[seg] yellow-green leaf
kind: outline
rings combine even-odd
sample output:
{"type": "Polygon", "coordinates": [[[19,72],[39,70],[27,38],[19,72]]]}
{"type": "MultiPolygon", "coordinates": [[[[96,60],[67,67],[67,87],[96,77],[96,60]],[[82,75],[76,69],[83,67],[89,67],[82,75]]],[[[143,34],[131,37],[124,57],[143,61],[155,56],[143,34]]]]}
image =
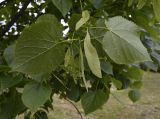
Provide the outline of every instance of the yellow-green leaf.
{"type": "Polygon", "coordinates": [[[99,59],[98,54],[94,46],[92,45],[89,33],[88,32],[87,30],[87,34],[84,40],[84,47],[85,53],[87,60],[89,66],[93,74],[100,78],[102,78],[101,67],[100,68],[100,63],[99,59]]]}
{"type": "Polygon", "coordinates": [[[83,81],[85,85],[85,87],[88,93],[88,88],[85,76],[84,71],[84,67],[83,54],[81,47],[80,48],[80,58],[81,66],[81,70],[83,81]]]}
{"type": "Polygon", "coordinates": [[[147,0],[138,0],[138,3],[137,8],[139,9],[144,8],[142,7],[146,4],[147,0]]]}
{"type": "Polygon", "coordinates": [[[158,21],[159,19],[160,21],[160,0],[153,0],[153,7],[155,15],[158,21]]]}
{"type": "Polygon", "coordinates": [[[76,26],[76,30],[78,30],[81,26],[82,28],[82,24],[83,25],[89,20],[90,16],[89,11],[86,10],[82,12],[82,18],[77,22],[76,26]]]}

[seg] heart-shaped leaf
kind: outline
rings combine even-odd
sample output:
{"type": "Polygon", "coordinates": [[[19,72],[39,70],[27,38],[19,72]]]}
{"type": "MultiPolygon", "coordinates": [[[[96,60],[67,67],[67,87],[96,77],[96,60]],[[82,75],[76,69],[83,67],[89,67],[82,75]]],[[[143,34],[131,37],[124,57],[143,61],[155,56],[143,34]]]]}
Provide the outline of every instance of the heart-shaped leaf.
{"type": "Polygon", "coordinates": [[[151,60],[149,55],[146,49],[141,42],[136,32],[137,26],[133,23],[119,16],[118,17],[114,17],[108,20],[110,21],[106,22],[106,25],[109,30],[105,35],[103,41],[103,47],[106,52],[108,55],[115,63],[120,64],[128,64],[142,62],[151,60]]]}
{"type": "Polygon", "coordinates": [[[32,25],[28,28],[24,30],[17,42],[15,52],[16,64],[17,65],[13,67],[13,71],[14,70],[28,74],[37,74],[41,73],[50,72],[53,70],[54,70],[61,64],[64,59],[66,46],[66,42],[65,44],[64,41],[59,40],[62,38],[62,29],[60,24],[56,24],[59,22],[57,21],[56,21],[55,17],[51,15],[46,15],[39,18],[37,23],[32,25]]]}

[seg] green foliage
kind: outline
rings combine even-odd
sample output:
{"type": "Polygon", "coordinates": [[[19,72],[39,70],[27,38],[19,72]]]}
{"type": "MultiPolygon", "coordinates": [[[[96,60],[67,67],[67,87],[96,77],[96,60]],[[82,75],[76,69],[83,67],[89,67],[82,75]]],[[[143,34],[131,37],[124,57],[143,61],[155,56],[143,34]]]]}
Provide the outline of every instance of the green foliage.
{"type": "Polygon", "coordinates": [[[107,74],[112,74],[113,76],[113,67],[111,63],[106,61],[102,61],[101,64],[101,70],[107,74]]]}
{"type": "Polygon", "coordinates": [[[50,98],[51,92],[51,88],[45,85],[37,83],[30,83],[26,85],[25,85],[22,97],[22,100],[25,105],[33,111],[37,109],[37,108],[41,106],[50,98]]]}
{"type": "Polygon", "coordinates": [[[102,7],[103,6],[103,2],[105,1],[102,0],[89,0],[93,5],[96,9],[98,9],[102,7]]]}
{"type": "Polygon", "coordinates": [[[110,21],[106,22],[106,26],[109,30],[105,35],[103,41],[103,47],[108,55],[112,60],[118,64],[128,64],[141,62],[145,61],[150,60],[150,56],[148,55],[147,51],[142,44],[137,34],[136,33],[137,26],[133,23],[121,17],[115,17],[110,19],[108,20],[110,21]]]}
{"type": "Polygon", "coordinates": [[[65,17],[65,16],[70,10],[72,6],[72,1],[70,0],[52,0],[53,4],[57,7],[57,10],[58,8],[64,17],[65,17]]]}
{"type": "Polygon", "coordinates": [[[158,21],[159,19],[160,21],[160,6],[159,8],[160,4],[160,1],[158,0],[153,0],[153,7],[155,15],[158,21]]]}
{"type": "Polygon", "coordinates": [[[139,9],[143,8],[147,1],[148,0],[139,0],[137,5],[138,9],[139,9]]]}
{"type": "Polygon", "coordinates": [[[82,11],[82,17],[76,24],[76,28],[74,29],[78,30],[81,26],[82,28],[82,24],[83,25],[89,20],[90,16],[88,11],[86,10],[87,11],[82,11]]]}
{"type": "Polygon", "coordinates": [[[141,96],[139,91],[137,90],[132,90],[130,91],[129,91],[128,95],[130,99],[134,102],[135,102],[140,99],[140,95],[141,96]]]}
{"type": "Polygon", "coordinates": [[[59,24],[54,24],[58,21],[53,21],[56,19],[48,19],[42,20],[44,19],[39,18],[38,22],[32,25],[28,28],[24,30],[17,43],[16,42],[15,56],[16,62],[16,66],[14,67],[13,68],[14,71],[18,71],[23,72],[29,74],[34,74],[48,72],[56,69],[59,64],[62,63],[63,60],[65,55],[65,43],[62,41],[61,40],[62,35],[61,32],[61,28],[59,24]],[[36,68],[39,67],[38,69],[36,68]]]}
{"type": "Polygon", "coordinates": [[[15,55],[15,45],[11,45],[5,49],[4,54],[5,59],[7,63],[10,67],[14,67],[15,64],[16,66],[15,55]]]}
{"type": "Polygon", "coordinates": [[[102,90],[98,90],[96,91],[91,91],[84,93],[84,95],[82,97],[81,101],[83,108],[85,112],[85,114],[91,113],[92,112],[101,107],[107,100],[109,98],[107,94],[105,94],[102,90]]]}
{"type": "Polygon", "coordinates": [[[21,99],[21,94],[16,91],[14,90],[16,89],[11,89],[13,90],[8,93],[2,94],[0,97],[0,102],[1,100],[0,107],[1,107],[0,112],[0,118],[3,119],[16,119],[14,118],[18,115],[16,114],[19,114],[25,111],[26,109],[26,108],[23,103],[21,99]]]}
{"type": "Polygon", "coordinates": [[[6,76],[3,74],[1,74],[0,77],[0,91],[7,90],[5,89],[11,88],[15,86],[21,82],[22,81],[22,77],[18,76],[15,77],[11,76],[13,77],[6,75],[6,76]]]}
{"type": "Polygon", "coordinates": [[[88,63],[89,66],[93,74],[95,74],[97,77],[102,78],[102,76],[100,64],[99,58],[96,50],[92,44],[91,41],[90,36],[87,30],[87,34],[84,40],[84,47],[85,53],[88,63]]]}
{"type": "Polygon", "coordinates": [[[81,103],[85,113],[88,114],[102,107],[108,100],[113,85],[119,90],[130,88],[128,95],[133,102],[137,101],[140,97],[139,89],[141,88],[142,84],[143,70],[147,70],[158,71],[160,67],[160,46],[159,42],[160,38],[160,26],[159,24],[160,14],[159,0],[141,0],[137,1],[131,0],[52,0],[43,1],[41,0],[35,1],[30,1],[30,6],[17,17],[17,11],[21,11],[21,7],[25,5],[26,1],[24,0],[13,0],[11,1],[6,1],[0,4],[0,28],[3,32],[7,29],[11,29],[2,35],[1,34],[0,49],[0,118],[5,119],[14,119],[18,115],[24,113],[26,119],[33,117],[37,119],[43,118],[47,118],[47,114],[45,112],[49,110],[54,102],[52,98],[54,94],[58,94],[62,98],[71,100],[76,102],[81,100],[81,103]],[[14,22],[14,27],[9,26],[14,22]],[[68,30],[68,32],[63,33],[64,31],[68,30]]]}

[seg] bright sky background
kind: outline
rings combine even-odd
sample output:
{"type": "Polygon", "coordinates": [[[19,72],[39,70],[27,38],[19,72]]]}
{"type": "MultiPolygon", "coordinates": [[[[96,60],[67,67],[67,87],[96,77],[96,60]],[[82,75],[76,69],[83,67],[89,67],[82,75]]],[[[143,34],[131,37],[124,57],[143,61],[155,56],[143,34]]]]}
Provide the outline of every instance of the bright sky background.
{"type": "MultiPolygon", "coordinates": [[[[61,21],[61,24],[63,24],[63,26],[68,26],[68,24],[64,22],[63,18],[61,21]]],[[[68,28],[64,30],[63,33],[65,35],[68,33],[69,29],[70,28],[68,28]]],[[[0,0],[0,3],[4,1],[6,0],[0,0]]],[[[28,7],[32,7],[30,3],[28,7]]],[[[14,27],[13,25],[12,27],[14,27]]]]}
{"type": "Polygon", "coordinates": [[[0,2],[4,1],[5,0],[0,0],[0,2]]]}

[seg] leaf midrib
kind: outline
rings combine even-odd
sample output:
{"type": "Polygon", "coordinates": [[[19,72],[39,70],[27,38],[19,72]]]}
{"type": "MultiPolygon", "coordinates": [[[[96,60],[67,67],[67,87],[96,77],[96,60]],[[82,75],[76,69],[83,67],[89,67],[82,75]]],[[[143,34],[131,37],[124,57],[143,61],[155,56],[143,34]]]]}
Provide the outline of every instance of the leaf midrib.
{"type": "MultiPolygon", "coordinates": [[[[127,43],[128,44],[133,47],[134,49],[136,49],[140,54],[142,54],[143,56],[146,56],[142,52],[139,52],[139,50],[136,47],[134,47],[134,45],[130,45],[130,43],[127,40],[121,37],[122,37],[115,33],[114,31],[111,30],[108,31],[116,35],[117,36],[121,39],[124,39],[127,43]]],[[[127,30],[128,31],[128,30],[127,30]]],[[[112,36],[112,35],[111,35],[112,36]]],[[[112,37],[113,38],[113,37],[112,37]]]]}
{"type": "Polygon", "coordinates": [[[22,63],[14,68],[13,69],[15,70],[29,62],[34,59],[40,56],[49,51],[53,48],[62,43],[66,43],[66,41],[62,41],[58,43],[53,45],[53,46],[42,52],[37,55],[35,55],[35,56],[30,58],[23,63],[22,63]]]}
{"type": "MultiPolygon", "coordinates": [[[[126,42],[128,44],[132,47],[145,57],[145,55],[143,53],[139,52],[139,50],[135,47],[132,45],[130,45],[130,43],[125,39],[121,37],[113,31],[111,29],[107,32],[113,33],[111,35],[113,39],[114,39],[112,35],[113,34],[117,36],[121,39],[124,39],[126,42]]],[[[138,62],[140,61],[134,61],[134,63],[138,62]]],[[[147,61],[149,60],[145,60],[143,61],[147,61]]]]}

